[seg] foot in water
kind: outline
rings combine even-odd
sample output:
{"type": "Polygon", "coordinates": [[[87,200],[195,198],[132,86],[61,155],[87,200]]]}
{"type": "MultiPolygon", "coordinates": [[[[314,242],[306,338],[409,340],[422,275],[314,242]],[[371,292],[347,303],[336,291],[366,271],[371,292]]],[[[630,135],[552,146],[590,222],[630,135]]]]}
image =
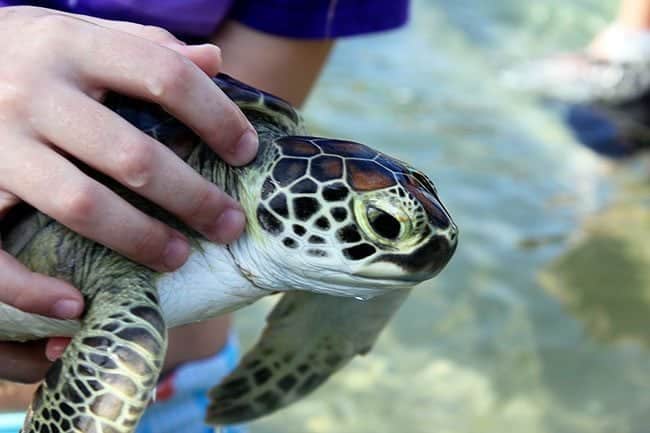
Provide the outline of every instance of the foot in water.
{"type": "Polygon", "coordinates": [[[626,27],[620,24],[613,24],[598,35],[584,52],[555,55],[531,62],[508,72],[503,76],[507,85],[518,90],[533,92],[547,99],[566,103],[564,118],[577,140],[599,154],[612,158],[620,158],[633,155],[643,149],[650,149],[650,30],[626,27]]]}
{"type": "Polygon", "coordinates": [[[597,36],[589,47],[584,52],[559,54],[536,60],[506,72],[503,77],[508,86],[521,90],[534,92],[546,98],[572,103],[601,103],[614,105],[626,103],[643,97],[650,92],[650,30],[628,28],[620,24],[613,24],[597,36]]]}
{"type": "Polygon", "coordinates": [[[626,104],[613,107],[601,104],[569,104],[563,114],[564,120],[577,141],[602,156],[614,159],[626,158],[634,155],[643,150],[650,150],[650,97],[645,97],[626,104]]]}

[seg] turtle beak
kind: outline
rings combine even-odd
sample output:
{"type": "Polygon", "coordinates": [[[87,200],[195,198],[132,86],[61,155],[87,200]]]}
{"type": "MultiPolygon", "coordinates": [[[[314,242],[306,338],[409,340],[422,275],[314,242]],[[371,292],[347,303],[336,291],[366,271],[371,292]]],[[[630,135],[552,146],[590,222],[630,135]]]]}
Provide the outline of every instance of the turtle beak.
{"type": "Polygon", "coordinates": [[[408,259],[404,261],[403,265],[405,272],[403,278],[412,281],[423,281],[435,277],[450,261],[456,250],[458,242],[458,230],[455,224],[451,223],[448,231],[435,235],[427,242],[410,255],[408,259]]]}
{"type": "Polygon", "coordinates": [[[421,281],[432,278],[438,274],[448,263],[456,250],[458,241],[458,227],[453,221],[447,209],[434,191],[421,190],[417,190],[417,196],[427,212],[429,223],[434,232],[433,237],[410,255],[405,270],[405,277],[421,281]]]}
{"type": "Polygon", "coordinates": [[[366,272],[364,276],[379,278],[390,277],[397,281],[409,282],[415,284],[433,278],[448,264],[456,250],[458,242],[458,228],[451,220],[448,229],[439,231],[432,236],[416,250],[408,254],[384,254],[375,261],[372,272],[366,272]]]}

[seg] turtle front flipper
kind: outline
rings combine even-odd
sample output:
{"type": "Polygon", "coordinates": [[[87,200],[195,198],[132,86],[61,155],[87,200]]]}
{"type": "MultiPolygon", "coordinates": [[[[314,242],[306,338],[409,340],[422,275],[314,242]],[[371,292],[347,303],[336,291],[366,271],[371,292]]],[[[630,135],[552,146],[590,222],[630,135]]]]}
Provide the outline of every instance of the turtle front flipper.
{"type": "Polygon", "coordinates": [[[34,396],[23,429],[23,433],[74,432],[130,433],[134,431],[139,420],[149,401],[161,369],[166,349],[166,328],[158,304],[157,293],[145,271],[141,272],[128,270],[130,276],[113,279],[111,274],[96,279],[98,283],[106,285],[87,298],[88,310],[82,322],[82,328],[74,337],[62,357],[53,364],[34,396]]]}
{"type": "Polygon", "coordinates": [[[292,292],[284,295],[267,319],[268,324],[260,339],[241,361],[235,371],[225,378],[222,383],[210,391],[211,402],[206,419],[208,423],[218,425],[238,423],[251,420],[271,413],[301,398],[314,390],[356,355],[367,353],[386,324],[408,295],[409,290],[399,290],[365,301],[344,297],[338,297],[305,292],[292,292]]]}

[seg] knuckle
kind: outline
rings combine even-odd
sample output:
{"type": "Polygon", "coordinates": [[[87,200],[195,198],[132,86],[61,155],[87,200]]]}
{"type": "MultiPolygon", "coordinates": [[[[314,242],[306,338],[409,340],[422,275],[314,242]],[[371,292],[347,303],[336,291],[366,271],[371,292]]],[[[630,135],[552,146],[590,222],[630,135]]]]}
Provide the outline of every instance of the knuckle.
{"type": "Polygon", "coordinates": [[[214,232],[215,224],[222,213],[229,205],[231,200],[230,197],[217,188],[209,185],[205,188],[201,188],[201,192],[195,194],[192,201],[188,207],[188,211],[183,218],[188,224],[192,226],[200,232],[208,235],[214,232]]]}
{"type": "Polygon", "coordinates": [[[119,170],[121,171],[124,181],[129,187],[140,188],[149,184],[154,172],[155,164],[155,150],[154,143],[146,139],[142,139],[132,144],[125,147],[119,162],[120,165],[119,170]]]}
{"type": "Polygon", "coordinates": [[[26,75],[21,78],[12,80],[6,80],[4,85],[0,86],[0,109],[4,115],[8,115],[13,117],[26,118],[29,107],[29,101],[31,100],[30,87],[27,83],[29,79],[26,75]]]}
{"type": "Polygon", "coordinates": [[[30,6],[8,6],[0,8],[0,19],[4,20],[8,18],[12,17],[16,15],[21,16],[19,15],[23,14],[27,15],[32,12],[32,10],[37,8],[30,6]]]}
{"type": "Polygon", "coordinates": [[[22,311],[32,311],[36,302],[36,300],[28,287],[24,287],[16,293],[12,300],[9,301],[9,304],[22,311]]]}
{"type": "Polygon", "coordinates": [[[199,135],[207,141],[218,144],[220,148],[228,148],[233,146],[233,144],[226,142],[225,132],[227,132],[234,137],[238,136],[237,131],[239,128],[237,123],[229,122],[226,120],[233,118],[228,115],[228,110],[223,110],[222,115],[223,116],[221,121],[209,122],[198,131],[199,135]]]}
{"type": "Polygon", "coordinates": [[[28,40],[28,47],[31,55],[38,59],[52,59],[56,56],[60,56],[69,51],[73,51],[77,46],[79,41],[83,41],[87,35],[79,33],[81,20],[56,13],[48,13],[38,16],[32,17],[26,26],[26,32],[35,36],[28,40]],[[47,37],[40,37],[40,35],[47,35],[47,37]],[[65,50],[60,47],[66,47],[65,50]]]}
{"type": "Polygon", "coordinates": [[[98,204],[98,190],[89,182],[76,187],[59,198],[58,211],[66,223],[77,229],[84,226],[92,219],[96,212],[96,208],[98,204]]]}
{"type": "MultiPolygon", "coordinates": [[[[219,121],[208,122],[200,132],[201,136],[208,140],[214,141],[221,140],[221,146],[226,149],[234,147],[239,139],[249,127],[249,123],[238,108],[230,101],[226,101],[220,108],[220,112],[213,117],[219,121]]],[[[217,107],[217,104],[212,105],[217,107]]]]}
{"type": "Polygon", "coordinates": [[[147,89],[154,99],[163,99],[179,93],[186,84],[191,72],[191,65],[189,60],[182,56],[169,50],[165,50],[162,54],[157,69],[150,74],[147,83],[147,89]]]}
{"type": "Polygon", "coordinates": [[[206,216],[215,215],[218,211],[218,201],[212,188],[204,186],[199,188],[190,202],[187,213],[185,215],[185,219],[189,221],[202,222],[205,224],[210,224],[206,221],[206,216]]]}
{"type": "Polygon", "coordinates": [[[173,36],[170,32],[160,27],[153,26],[147,25],[141,26],[141,35],[147,39],[161,44],[166,43],[171,43],[178,42],[177,38],[173,36]]]}
{"type": "Polygon", "coordinates": [[[134,236],[130,251],[130,255],[137,260],[140,260],[148,263],[156,261],[157,258],[162,255],[166,238],[162,224],[156,221],[153,221],[147,225],[134,236]]]}

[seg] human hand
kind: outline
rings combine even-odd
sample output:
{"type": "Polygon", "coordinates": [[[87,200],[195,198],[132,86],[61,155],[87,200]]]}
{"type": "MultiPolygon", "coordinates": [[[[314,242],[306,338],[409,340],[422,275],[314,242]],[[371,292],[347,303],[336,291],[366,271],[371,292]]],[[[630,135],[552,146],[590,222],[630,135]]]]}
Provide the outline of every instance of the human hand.
{"type": "MultiPolygon", "coordinates": [[[[211,45],[187,46],[162,29],[129,23],[103,20],[29,7],[0,8],[0,53],[11,60],[0,67],[0,218],[21,199],[77,232],[101,243],[136,261],[161,271],[174,270],[186,260],[190,250],[184,236],[134,208],[103,185],[87,176],[67,159],[69,155],[112,177],[127,187],[165,208],[213,241],[229,242],[241,235],[245,220],[238,203],[189,168],[169,150],[100,104],[106,91],[114,91],[158,103],[194,130],[229,163],[239,166],[253,158],[257,150],[257,135],[243,115],[207,77],[218,72],[221,60],[219,49],[211,45]]],[[[0,301],[25,311],[61,318],[77,318],[83,310],[83,299],[76,290],[64,282],[32,273],[5,252],[0,251],[0,301]]],[[[24,344],[0,342],[0,376],[14,381],[32,381],[41,378],[49,363],[44,354],[44,342],[24,344]]],[[[48,354],[57,353],[61,342],[49,345],[48,354]]]]}
{"type": "Polygon", "coordinates": [[[0,8],[0,53],[11,60],[0,66],[0,168],[0,190],[7,196],[5,204],[22,199],[80,234],[97,241],[136,261],[161,271],[173,270],[183,263],[189,253],[188,243],[182,235],[134,208],[107,188],[80,171],[63,155],[71,155],[170,211],[211,240],[224,243],[237,239],[244,227],[244,216],[237,202],[196,173],[169,150],[97,102],[110,90],[158,103],[194,130],[228,162],[234,165],[244,164],[253,158],[258,147],[254,130],[245,117],[208,77],[218,72],[221,52],[213,45],[186,46],[162,29],[72,15],[31,7],[0,8]]]}

